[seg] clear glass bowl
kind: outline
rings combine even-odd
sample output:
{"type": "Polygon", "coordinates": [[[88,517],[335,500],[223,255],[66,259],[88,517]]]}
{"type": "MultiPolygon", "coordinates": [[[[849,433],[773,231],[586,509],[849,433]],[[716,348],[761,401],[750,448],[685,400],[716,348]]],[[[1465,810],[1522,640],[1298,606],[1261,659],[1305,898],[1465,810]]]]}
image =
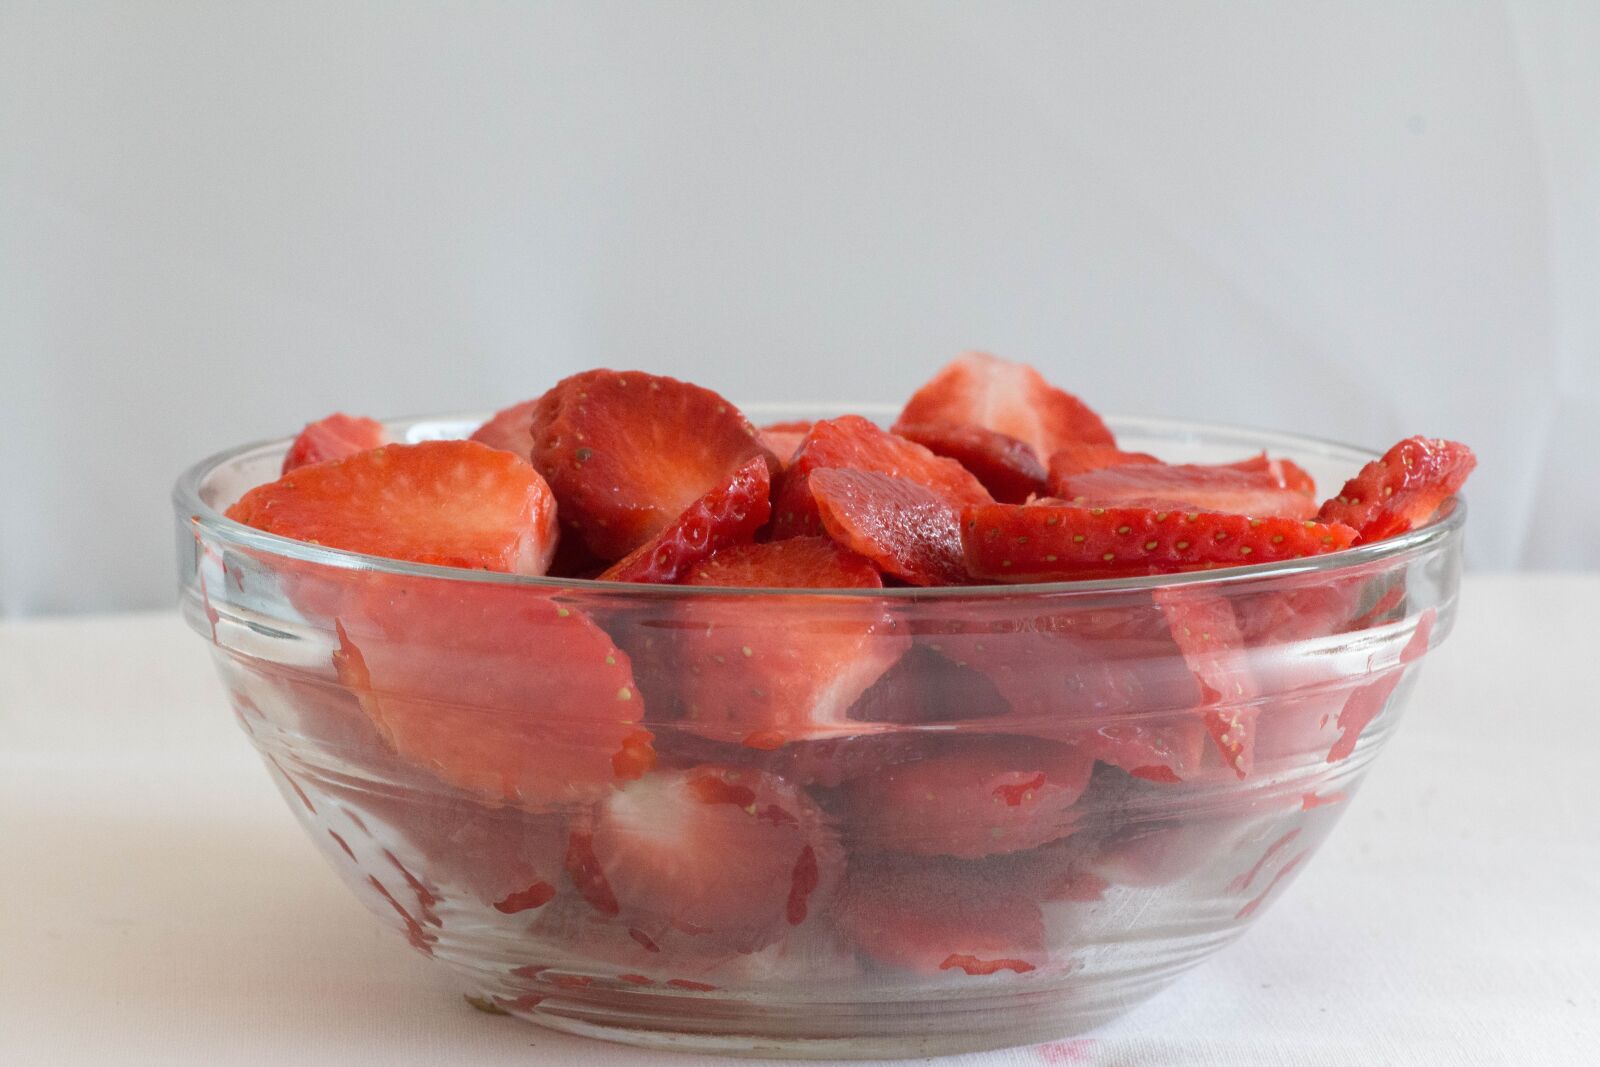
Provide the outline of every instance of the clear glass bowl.
{"type": "MultiPolygon", "coordinates": [[[[275,478],[286,441],[216,455],[185,473],[175,491],[182,602],[189,623],[208,640],[236,716],[312,841],[378,919],[453,972],[478,1002],[562,1030],[647,1046],[801,1056],[919,1056],[1030,1043],[1084,1030],[1124,1011],[1241,934],[1300,872],[1345,808],[1405,702],[1415,661],[1450,630],[1459,581],[1462,507],[1453,501],[1433,523],[1394,540],[1310,560],[1161,578],[1050,585],[822,592],[627,585],[510,576],[409,565],[285,540],[225,520],[220,512],[247,488],[275,478]],[[1172,627],[1220,631],[1215,651],[1186,662],[1172,627]],[[1209,733],[1249,736],[1253,762],[1242,776],[1209,733]],[[709,825],[722,851],[708,864],[700,826],[709,825]],[[644,854],[654,866],[634,878],[627,863],[644,854]]],[[[1312,439],[1170,421],[1115,419],[1120,443],[1174,461],[1225,461],[1264,449],[1302,462],[1326,490],[1372,455],[1312,439]]],[[[390,423],[397,441],[463,435],[480,420],[435,417],[390,423]]],[[[818,413],[753,408],[755,417],[818,413]]]]}

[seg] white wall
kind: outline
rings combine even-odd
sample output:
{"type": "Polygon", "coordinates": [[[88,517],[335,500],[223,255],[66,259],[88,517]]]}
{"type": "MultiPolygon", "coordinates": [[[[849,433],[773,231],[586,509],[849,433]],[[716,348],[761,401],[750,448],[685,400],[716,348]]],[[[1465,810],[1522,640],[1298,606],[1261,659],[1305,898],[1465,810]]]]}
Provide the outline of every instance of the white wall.
{"type": "Polygon", "coordinates": [[[335,407],[380,414],[499,405],[586,365],[631,366],[691,377],[737,398],[896,400],[942,360],[971,345],[1031,360],[1103,409],[1251,421],[1381,446],[1411,431],[1463,438],[1480,450],[1469,550],[1475,566],[1597,567],[1600,554],[1600,6],[1591,2],[1290,4],[398,4],[0,3],[0,614],[45,613],[170,603],[169,481],[190,460],[238,441],[283,433],[335,407]]]}

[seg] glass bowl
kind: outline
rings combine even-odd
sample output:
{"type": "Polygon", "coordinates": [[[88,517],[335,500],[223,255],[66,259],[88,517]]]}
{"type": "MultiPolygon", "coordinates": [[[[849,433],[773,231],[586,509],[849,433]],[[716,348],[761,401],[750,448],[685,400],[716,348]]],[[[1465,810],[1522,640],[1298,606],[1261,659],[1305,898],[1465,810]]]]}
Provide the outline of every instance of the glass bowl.
{"type": "MultiPolygon", "coordinates": [[[[1429,525],[1390,541],[1313,559],[1159,578],[1019,586],[829,591],[737,590],[519,577],[406,564],[286,540],[227,521],[220,512],[247,488],[275,478],[286,441],[236,448],[192,467],[175,487],[182,610],[209,643],[236,717],[312,841],[378,920],[454,973],[475,1004],[565,1031],[647,1046],[813,1057],[929,1055],[1030,1043],[1085,1030],[1126,1010],[1241,934],[1285,889],[1336,823],[1395,723],[1419,659],[1450,630],[1458,590],[1463,507],[1455,500],[1429,525]]],[[[1311,438],[1152,419],[1112,419],[1121,446],[1191,463],[1233,459],[1265,449],[1305,464],[1326,490],[1373,456],[1311,438]]],[[[465,435],[479,418],[400,419],[388,425],[401,442],[465,435]]],[[[818,412],[748,408],[756,418],[818,412]]]]}

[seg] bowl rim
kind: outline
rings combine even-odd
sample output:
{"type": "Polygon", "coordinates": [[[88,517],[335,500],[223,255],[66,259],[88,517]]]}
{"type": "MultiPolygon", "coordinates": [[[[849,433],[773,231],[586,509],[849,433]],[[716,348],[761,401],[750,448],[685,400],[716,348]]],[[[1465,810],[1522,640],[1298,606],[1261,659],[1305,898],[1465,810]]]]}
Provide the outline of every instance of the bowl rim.
{"type": "MultiPolygon", "coordinates": [[[[1226,586],[1319,573],[1333,574],[1418,555],[1458,535],[1467,517],[1466,499],[1460,493],[1448,499],[1426,524],[1384,540],[1305,558],[1165,574],[1086,580],[926,587],[824,588],[695,586],[526,575],[410,562],[303,542],[254,528],[230,519],[206,502],[201,491],[207,478],[229,464],[258,453],[287,450],[292,435],[253,441],[216,452],[185,469],[173,485],[171,499],[180,522],[245,548],[299,562],[408,577],[456,581],[616,597],[678,598],[689,597],[819,597],[911,601],[1151,592],[1157,589],[1226,586]]],[[[1369,449],[1317,436],[1221,422],[1150,416],[1105,415],[1105,421],[1115,428],[1141,430],[1179,440],[1209,433],[1269,437],[1364,464],[1382,455],[1369,449]]],[[[891,405],[779,402],[739,405],[745,414],[826,418],[831,412],[893,417],[899,410],[891,405]]],[[[380,420],[387,428],[407,430],[401,444],[447,436],[414,433],[417,428],[464,427],[481,423],[489,415],[476,411],[396,417],[380,420]]]]}

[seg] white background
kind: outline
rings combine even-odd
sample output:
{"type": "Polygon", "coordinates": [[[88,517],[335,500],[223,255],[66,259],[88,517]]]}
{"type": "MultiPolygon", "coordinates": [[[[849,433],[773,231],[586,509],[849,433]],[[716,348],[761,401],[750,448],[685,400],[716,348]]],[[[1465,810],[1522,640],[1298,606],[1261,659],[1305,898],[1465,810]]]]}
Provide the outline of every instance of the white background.
{"type": "Polygon", "coordinates": [[[27,4],[0,2],[0,614],[53,613],[170,603],[169,482],[193,458],[247,439],[279,435],[336,407],[372,414],[501,406],[590,364],[643,368],[696,379],[737,399],[898,399],[960,348],[979,346],[1031,361],[1102,409],[1256,422],[1379,446],[1412,432],[1463,438],[1479,450],[1468,551],[1476,567],[1596,567],[1600,548],[1600,6],[1592,3],[1139,4],[729,3],[615,4],[27,4]]]}

